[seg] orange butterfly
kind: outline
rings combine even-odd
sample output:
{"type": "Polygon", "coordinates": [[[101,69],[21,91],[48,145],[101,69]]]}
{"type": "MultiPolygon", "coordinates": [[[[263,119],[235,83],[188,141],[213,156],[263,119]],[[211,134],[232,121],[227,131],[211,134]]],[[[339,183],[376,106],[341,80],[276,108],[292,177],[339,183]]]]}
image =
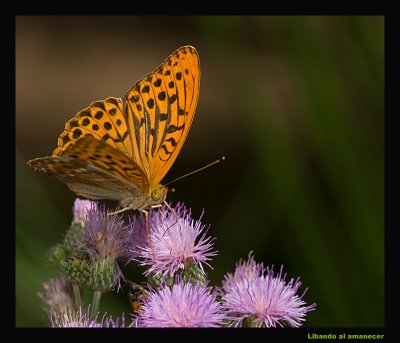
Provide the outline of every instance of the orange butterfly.
{"type": "Polygon", "coordinates": [[[87,108],[79,112],[65,124],[65,129],[58,138],[58,146],[51,156],[30,160],[27,164],[31,167],[63,182],[78,195],[94,200],[103,199],[117,200],[122,208],[119,212],[129,209],[143,210],[165,203],[167,188],[160,183],[176,159],[184,143],[194,116],[199,94],[200,80],[199,55],[193,46],[183,46],[177,50],[152,72],[137,82],[123,99],[111,97],[104,100],[94,102],[87,108]]]}

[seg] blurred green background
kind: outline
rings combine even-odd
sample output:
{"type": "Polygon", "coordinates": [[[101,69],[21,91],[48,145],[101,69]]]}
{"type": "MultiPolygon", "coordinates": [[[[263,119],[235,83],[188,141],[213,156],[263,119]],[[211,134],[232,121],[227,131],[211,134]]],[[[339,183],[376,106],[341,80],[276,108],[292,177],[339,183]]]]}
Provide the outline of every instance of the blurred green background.
{"type": "MultiPolygon", "coordinates": [[[[71,220],[74,195],[65,185],[34,172],[24,164],[32,158],[50,155],[67,120],[94,101],[111,96],[123,97],[133,83],[156,67],[178,47],[188,44],[195,46],[200,54],[202,76],[199,103],[191,131],[180,155],[164,181],[170,180],[225,155],[226,162],[174,184],[176,191],[167,198],[173,202],[182,201],[192,209],[195,219],[205,209],[203,223],[211,225],[209,233],[216,238],[215,247],[219,252],[212,262],[213,270],[208,269],[212,285],[219,285],[225,272],[234,270],[235,263],[253,250],[257,261],[279,268],[282,264],[289,278],[300,276],[304,286],[309,288],[305,298],[307,303],[317,302],[317,310],[307,315],[306,327],[381,327],[384,323],[384,20],[381,16],[219,16],[61,17],[19,16],[16,20],[16,191],[16,326],[48,326],[47,317],[37,296],[43,282],[58,275],[57,270],[46,262],[45,253],[51,246],[60,241],[71,220]]],[[[122,293],[105,295],[100,310],[114,314],[130,311],[126,287],[122,293]]],[[[141,270],[134,266],[126,266],[126,273],[140,281],[141,270]]]]}

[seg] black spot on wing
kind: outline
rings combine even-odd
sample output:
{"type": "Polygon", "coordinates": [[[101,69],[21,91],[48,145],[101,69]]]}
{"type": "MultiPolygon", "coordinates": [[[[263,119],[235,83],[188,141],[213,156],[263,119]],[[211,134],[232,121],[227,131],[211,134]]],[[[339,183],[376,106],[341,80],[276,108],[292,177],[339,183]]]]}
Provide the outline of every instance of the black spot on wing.
{"type": "Polygon", "coordinates": [[[106,121],[103,126],[104,126],[104,127],[107,131],[111,130],[112,126],[110,122],[106,121]]]}
{"type": "Polygon", "coordinates": [[[78,139],[82,134],[82,131],[78,128],[74,130],[73,133],[73,137],[74,139],[78,139]]]}
{"type": "Polygon", "coordinates": [[[180,126],[171,125],[170,124],[166,130],[166,133],[174,133],[174,132],[182,130],[184,128],[185,124],[184,124],[180,126]]]}
{"type": "Polygon", "coordinates": [[[130,99],[131,102],[135,102],[135,103],[139,101],[140,100],[140,96],[138,95],[134,95],[136,96],[131,96],[130,99]]]}
{"type": "Polygon", "coordinates": [[[152,84],[156,87],[160,87],[162,83],[162,79],[161,78],[157,78],[157,80],[152,84]]]}
{"type": "MultiPolygon", "coordinates": [[[[79,126],[79,122],[76,120],[72,120],[74,121],[71,121],[68,123],[70,128],[74,128],[79,126]]],[[[85,119],[89,120],[88,118],[85,119]]]]}
{"type": "Polygon", "coordinates": [[[103,116],[103,112],[101,111],[97,111],[94,116],[96,119],[101,119],[103,116]]]}
{"type": "Polygon", "coordinates": [[[69,134],[64,135],[62,138],[63,144],[65,144],[69,142],[70,140],[69,136],[68,135],[69,134]]]}
{"type": "Polygon", "coordinates": [[[168,142],[170,142],[173,147],[175,147],[177,144],[176,140],[172,137],[165,140],[168,142]]]}
{"type": "Polygon", "coordinates": [[[120,104],[118,100],[114,98],[110,98],[106,100],[106,102],[114,105],[117,107],[119,107],[120,104]]]}
{"type": "MultiPolygon", "coordinates": [[[[106,109],[103,102],[101,101],[96,101],[98,102],[94,102],[92,105],[92,107],[97,107],[103,110],[104,111],[106,111],[106,109]]],[[[97,119],[99,119],[98,117],[97,119]]]]}
{"type": "Polygon", "coordinates": [[[92,115],[90,111],[91,110],[84,110],[80,112],[79,111],[78,117],[92,117],[92,115]]]}
{"type": "Polygon", "coordinates": [[[148,98],[147,105],[151,110],[153,108],[155,103],[153,98],[150,98],[149,100],[148,98]]]}
{"type": "Polygon", "coordinates": [[[151,88],[147,85],[143,87],[141,91],[143,93],[149,93],[150,89],[151,88]]]}
{"type": "Polygon", "coordinates": [[[164,91],[163,91],[158,94],[158,98],[161,102],[162,101],[166,99],[166,92],[164,91]]]}
{"type": "Polygon", "coordinates": [[[169,103],[172,104],[177,100],[177,96],[178,95],[174,94],[173,95],[172,94],[170,98],[169,96],[169,103]]]}

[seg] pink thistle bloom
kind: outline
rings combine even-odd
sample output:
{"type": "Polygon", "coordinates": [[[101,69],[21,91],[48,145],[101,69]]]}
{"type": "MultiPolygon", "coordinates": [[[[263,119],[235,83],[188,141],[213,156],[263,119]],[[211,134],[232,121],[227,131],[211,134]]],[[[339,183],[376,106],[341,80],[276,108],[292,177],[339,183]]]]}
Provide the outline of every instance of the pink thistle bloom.
{"type": "Polygon", "coordinates": [[[121,324],[118,318],[114,320],[111,316],[107,316],[106,312],[100,320],[98,318],[98,312],[94,319],[90,319],[90,306],[89,304],[87,311],[83,312],[81,308],[76,311],[70,310],[62,312],[58,321],[54,321],[50,316],[50,323],[51,327],[56,328],[120,328],[125,328],[125,322],[124,313],[122,313],[121,320],[121,324]]]}
{"type": "MultiPolygon", "coordinates": [[[[162,276],[164,278],[168,276],[172,276],[180,270],[184,270],[191,266],[195,265],[204,274],[203,263],[211,267],[208,263],[217,252],[212,251],[214,238],[206,236],[207,232],[201,222],[202,214],[198,220],[191,219],[191,211],[186,209],[183,204],[177,204],[173,213],[165,205],[158,211],[153,210],[149,212],[149,226],[151,245],[149,243],[149,239],[146,234],[144,224],[141,228],[131,236],[135,241],[130,250],[131,255],[130,259],[139,261],[140,265],[149,266],[144,275],[162,276]]],[[[144,223],[144,218],[141,218],[141,223],[144,223]]]]}
{"type": "Polygon", "coordinates": [[[122,216],[114,215],[107,215],[105,207],[97,203],[93,203],[93,206],[88,210],[86,223],[83,232],[83,244],[80,246],[91,256],[96,256],[100,259],[104,259],[108,258],[114,260],[122,256],[127,248],[127,242],[132,232],[132,226],[124,223],[122,216]]]}
{"type": "Polygon", "coordinates": [[[206,288],[202,287],[197,284],[187,283],[185,284],[180,281],[171,287],[167,286],[156,291],[152,290],[146,297],[140,312],[138,312],[136,323],[137,327],[183,327],[187,328],[202,327],[221,327],[225,318],[225,314],[221,307],[221,303],[215,300],[216,292],[211,292],[210,288],[206,288]]]}
{"type": "Polygon", "coordinates": [[[283,266],[278,274],[274,275],[273,267],[266,269],[267,273],[265,276],[265,269],[262,263],[257,264],[250,252],[248,261],[239,261],[236,268],[234,275],[228,273],[225,278],[221,292],[223,307],[228,313],[227,317],[232,326],[272,327],[276,327],[277,324],[283,327],[286,324],[292,327],[299,327],[304,320],[307,312],[315,310],[316,304],[306,306],[303,297],[307,289],[304,292],[300,297],[296,294],[301,285],[299,278],[296,281],[292,278],[287,284],[286,279],[286,274],[282,276],[283,270],[283,266]]]}
{"type": "Polygon", "coordinates": [[[104,206],[94,203],[88,211],[87,218],[82,234],[82,241],[79,247],[86,252],[90,256],[92,263],[92,274],[89,280],[91,288],[104,292],[111,290],[115,287],[119,290],[121,286],[122,273],[117,263],[117,259],[125,255],[128,247],[128,242],[133,230],[132,225],[126,224],[123,220],[122,216],[115,215],[108,215],[104,206]]]}
{"type": "Polygon", "coordinates": [[[77,224],[84,223],[87,218],[87,213],[88,211],[95,203],[92,201],[84,199],[76,198],[74,202],[73,209],[73,222],[77,224]]]}

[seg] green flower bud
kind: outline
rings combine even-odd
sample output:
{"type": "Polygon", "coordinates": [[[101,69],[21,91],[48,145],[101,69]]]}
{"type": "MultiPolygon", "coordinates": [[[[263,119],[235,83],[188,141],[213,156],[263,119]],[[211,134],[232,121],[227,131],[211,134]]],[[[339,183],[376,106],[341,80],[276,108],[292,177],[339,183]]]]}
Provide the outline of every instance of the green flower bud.
{"type": "Polygon", "coordinates": [[[120,271],[113,260],[107,258],[102,260],[98,259],[92,260],[91,265],[90,272],[87,284],[92,290],[97,291],[104,293],[114,290],[120,277],[119,276],[120,271]]]}
{"type": "Polygon", "coordinates": [[[76,255],[65,260],[62,264],[63,271],[65,276],[74,283],[80,285],[86,283],[89,277],[90,269],[90,261],[80,256],[76,255]]]}
{"type": "Polygon", "coordinates": [[[77,242],[78,242],[81,236],[84,224],[83,222],[79,223],[72,222],[70,226],[66,233],[62,244],[68,256],[75,254],[79,251],[77,242]]]}

